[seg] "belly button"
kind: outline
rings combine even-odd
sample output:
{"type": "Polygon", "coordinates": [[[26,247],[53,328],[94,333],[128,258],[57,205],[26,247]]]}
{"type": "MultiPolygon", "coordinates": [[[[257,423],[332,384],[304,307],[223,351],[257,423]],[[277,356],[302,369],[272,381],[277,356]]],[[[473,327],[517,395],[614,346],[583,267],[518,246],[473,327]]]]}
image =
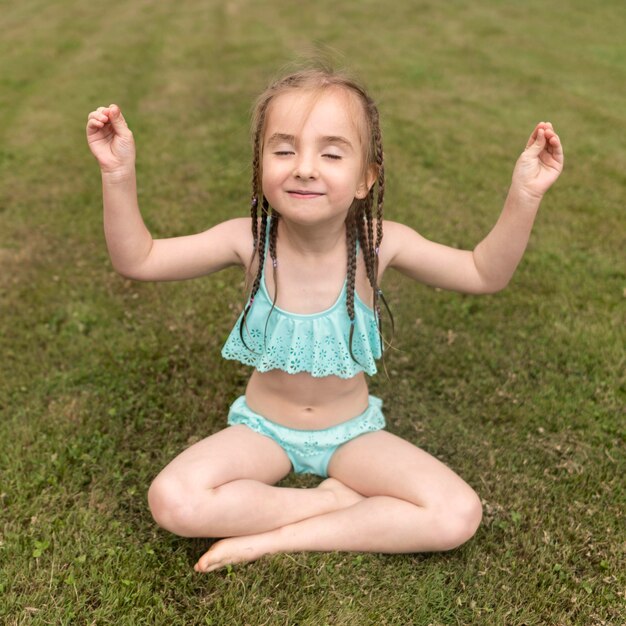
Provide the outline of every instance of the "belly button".
{"type": "Polygon", "coordinates": [[[313,408],[311,407],[305,407],[305,412],[309,412],[309,413],[313,411],[313,408]]]}

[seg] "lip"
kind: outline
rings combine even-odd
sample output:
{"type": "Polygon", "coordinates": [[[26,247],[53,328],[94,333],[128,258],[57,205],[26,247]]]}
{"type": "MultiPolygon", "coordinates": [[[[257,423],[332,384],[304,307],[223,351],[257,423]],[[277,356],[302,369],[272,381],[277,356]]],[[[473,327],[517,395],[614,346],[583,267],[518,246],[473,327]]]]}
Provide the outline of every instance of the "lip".
{"type": "Polygon", "coordinates": [[[297,189],[295,190],[288,190],[287,193],[292,197],[303,199],[313,199],[325,195],[321,192],[317,192],[309,190],[301,190],[297,189]]]}

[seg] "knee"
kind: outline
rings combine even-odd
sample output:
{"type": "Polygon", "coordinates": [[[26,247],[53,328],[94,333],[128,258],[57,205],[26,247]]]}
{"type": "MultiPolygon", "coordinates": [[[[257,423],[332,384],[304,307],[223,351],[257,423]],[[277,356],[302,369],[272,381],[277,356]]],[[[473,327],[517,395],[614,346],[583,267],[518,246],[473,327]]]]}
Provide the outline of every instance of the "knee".
{"type": "Polygon", "coordinates": [[[151,513],[156,523],[162,528],[178,535],[189,537],[196,536],[195,523],[196,518],[194,500],[193,496],[180,481],[172,477],[159,475],[153,481],[148,491],[148,502],[151,513]]]}
{"type": "Polygon", "coordinates": [[[482,517],[482,505],[478,496],[472,489],[457,497],[439,512],[438,520],[441,532],[441,550],[449,550],[458,547],[474,536],[480,524],[482,517]]]}

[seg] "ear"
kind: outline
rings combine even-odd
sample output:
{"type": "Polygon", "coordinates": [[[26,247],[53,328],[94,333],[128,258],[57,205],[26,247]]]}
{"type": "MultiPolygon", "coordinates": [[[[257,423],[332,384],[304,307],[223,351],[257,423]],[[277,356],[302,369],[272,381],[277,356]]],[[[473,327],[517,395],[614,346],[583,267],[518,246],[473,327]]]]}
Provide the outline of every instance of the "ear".
{"type": "Polygon", "coordinates": [[[365,175],[362,181],[357,188],[355,195],[356,199],[364,199],[368,194],[370,190],[376,181],[378,174],[377,167],[374,165],[369,166],[365,175]]]}

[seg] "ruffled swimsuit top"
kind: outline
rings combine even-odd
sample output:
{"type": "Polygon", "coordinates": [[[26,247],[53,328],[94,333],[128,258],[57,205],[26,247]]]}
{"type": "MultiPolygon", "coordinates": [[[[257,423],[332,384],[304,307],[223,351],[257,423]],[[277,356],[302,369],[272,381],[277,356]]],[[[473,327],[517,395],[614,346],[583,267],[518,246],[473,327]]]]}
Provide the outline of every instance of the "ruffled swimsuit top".
{"type": "MultiPolygon", "coordinates": [[[[364,370],[370,376],[377,372],[375,360],[381,357],[382,351],[376,315],[374,311],[363,302],[355,291],[355,314],[352,352],[358,363],[350,356],[349,343],[351,323],[346,306],[347,278],[336,302],[328,309],[319,313],[305,314],[291,313],[273,305],[265,283],[265,268],[263,268],[259,289],[248,312],[243,330],[245,344],[241,341],[240,328],[243,312],[231,332],[222,350],[222,357],[253,366],[261,372],[277,369],[290,373],[308,372],[314,377],[336,376],[347,379],[364,370]]],[[[357,256],[359,251],[357,242],[357,256]]]]}

